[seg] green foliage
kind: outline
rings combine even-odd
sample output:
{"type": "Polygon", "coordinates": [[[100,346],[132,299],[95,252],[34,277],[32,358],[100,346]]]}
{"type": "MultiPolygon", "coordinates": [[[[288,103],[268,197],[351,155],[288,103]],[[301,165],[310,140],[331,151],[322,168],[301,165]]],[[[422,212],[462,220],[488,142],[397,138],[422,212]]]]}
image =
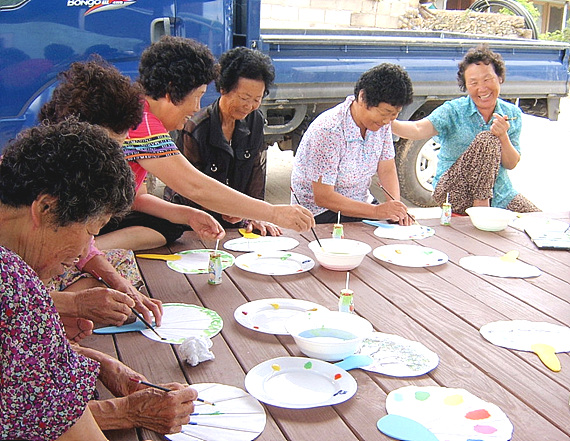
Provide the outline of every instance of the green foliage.
{"type": "Polygon", "coordinates": [[[539,39],[544,40],[556,41],[565,42],[570,42],[570,20],[566,23],[566,28],[562,30],[557,30],[553,32],[549,32],[539,35],[539,39]]]}

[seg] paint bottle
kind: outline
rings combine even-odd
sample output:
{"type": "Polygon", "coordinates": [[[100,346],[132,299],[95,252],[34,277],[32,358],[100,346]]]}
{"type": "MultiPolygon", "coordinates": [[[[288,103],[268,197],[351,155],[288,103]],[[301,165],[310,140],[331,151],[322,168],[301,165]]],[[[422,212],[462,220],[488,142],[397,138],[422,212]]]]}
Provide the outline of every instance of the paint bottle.
{"type": "Polygon", "coordinates": [[[354,292],[350,289],[341,289],[340,293],[339,304],[338,308],[340,312],[354,313],[354,292]]]}
{"type": "Polygon", "coordinates": [[[440,224],[445,226],[449,226],[451,223],[452,210],[451,205],[449,202],[449,193],[447,193],[446,201],[442,205],[442,210],[441,215],[440,224]]]}
{"type": "Polygon", "coordinates": [[[221,254],[216,252],[210,252],[208,270],[209,276],[208,280],[208,284],[217,285],[222,283],[222,265],[221,254]]]}
{"type": "Polygon", "coordinates": [[[334,224],[333,228],[332,237],[334,239],[344,239],[343,225],[341,224],[334,224]]]}

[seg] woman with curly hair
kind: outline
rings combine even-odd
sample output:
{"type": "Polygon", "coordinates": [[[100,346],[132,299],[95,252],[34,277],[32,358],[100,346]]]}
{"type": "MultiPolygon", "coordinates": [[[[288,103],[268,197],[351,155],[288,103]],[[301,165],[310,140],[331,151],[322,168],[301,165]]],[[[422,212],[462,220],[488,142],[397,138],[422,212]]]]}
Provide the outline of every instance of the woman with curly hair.
{"type": "Polygon", "coordinates": [[[411,218],[407,213],[407,208],[400,200],[399,184],[394,159],[394,151],[390,123],[397,117],[403,106],[412,101],[412,84],[408,75],[401,66],[385,63],[373,68],[362,74],[354,87],[354,95],[348,96],[344,102],[324,112],[313,121],[302,138],[294,162],[291,179],[292,188],[301,203],[313,213],[317,223],[333,223],[337,221],[337,212],[341,212],[341,222],[358,221],[362,219],[389,219],[409,226],[411,218]],[[370,193],[371,180],[376,172],[381,184],[391,196],[385,203],[379,204],[370,193]]]}
{"type": "MultiPolygon", "coordinates": [[[[297,231],[307,231],[314,223],[311,213],[299,206],[273,205],[240,193],[200,172],[181,154],[170,136],[169,131],[182,129],[187,119],[200,109],[200,100],[206,90],[207,84],[216,78],[218,67],[213,56],[207,47],[195,41],[186,38],[165,36],[158,42],[153,44],[143,52],[139,67],[139,82],[143,87],[145,96],[143,121],[136,129],[130,130],[127,139],[123,145],[126,158],[136,175],[137,195],[133,209],[133,216],[129,219],[107,225],[98,239],[98,245],[104,248],[121,247],[135,250],[152,248],[163,245],[179,236],[182,231],[173,231],[168,237],[155,227],[154,220],[162,215],[164,206],[167,202],[147,193],[143,183],[148,171],[176,192],[210,210],[230,216],[266,220],[297,231]]],[[[224,232],[220,225],[219,231],[212,231],[211,239],[223,238],[224,232]]]]}
{"type": "Polygon", "coordinates": [[[485,44],[469,50],[458,65],[457,77],[460,90],[468,95],[444,103],[425,118],[417,121],[393,121],[392,126],[393,132],[401,137],[415,140],[433,137],[441,144],[434,184],[433,200],[440,206],[448,197],[455,213],[464,214],[466,209],[472,206],[493,206],[519,212],[540,211],[535,205],[514,189],[506,171],[514,168],[520,160],[520,137],[522,112],[517,106],[499,98],[501,84],[505,81],[505,64],[501,56],[493,51],[485,44]]]}
{"type": "MultiPolygon", "coordinates": [[[[274,69],[270,58],[261,52],[244,47],[237,47],[223,54],[219,60],[220,74],[216,81],[216,89],[221,95],[215,102],[198,112],[191,120],[187,121],[176,142],[178,147],[189,161],[203,173],[249,196],[263,200],[265,195],[266,163],[266,147],[264,143],[263,132],[265,117],[259,109],[263,98],[267,95],[275,77],[274,69]]],[[[242,222],[248,232],[256,229],[263,235],[281,235],[280,227],[268,222],[252,220],[242,222]]],[[[168,186],[165,190],[165,199],[178,203],[195,206],[193,202],[174,192],[168,186]]],[[[210,213],[226,227],[234,226],[243,219],[214,213],[210,213]]]]}
{"type": "MultiPolygon", "coordinates": [[[[100,430],[134,427],[145,427],[165,433],[180,432],[182,424],[187,424],[198,392],[178,382],[166,385],[172,392],[162,393],[134,382],[130,378],[146,381],[145,377],[113,358],[97,351],[69,344],[69,339],[90,334],[93,324],[86,320],[62,321],[43,282],[88,253],[91,239],[110,218],[129,211],[135,197],[134,178],[118,145],[102,128],[72,119],[57,124],[43,125],[24,131],[5,148],[0,168],[0,299],[0,439],[39,441],[49,440],[74,441],[86,440],[101,441],[107,439],[100,430]],[[95,384],[98,378],[117,398],[106,400],[94,400],[95,384]]],[[[127,297],[119,312],[128,315],[135,302],[127,297]]]]}

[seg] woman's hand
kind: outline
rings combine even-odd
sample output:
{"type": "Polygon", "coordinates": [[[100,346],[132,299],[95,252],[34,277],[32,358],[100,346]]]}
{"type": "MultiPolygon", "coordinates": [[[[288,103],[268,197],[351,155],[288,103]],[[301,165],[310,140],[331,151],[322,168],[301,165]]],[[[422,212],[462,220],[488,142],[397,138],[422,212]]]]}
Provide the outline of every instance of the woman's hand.
{"type": "Polygon", "coordinates": [[[257,221],[253,220],[247,223],[246,232],[250,233],[254,230],[258,230],[262,236],[266,236],[268,234],[271,236],[279,236],[283,234],[280,227],[272,223],[263,221],[257,221]]]}
{"type": "Polygon", "coordinates": [[[215,219],[209,214],[201,210],[191,208],[191,213],[186,223],[204,240],[214,240],[221,239],[225,236],[225,232],[223,228],[216,219],[215,219]]]}
{"type": "Polygon", "coordinates": [[[76,343],[82,340],[82,339],[91,335],[94,328],[93,321],[78,317],[70,317],[60,316],[61,322],[63,323],[65,331],[67,337],[71,342],[76,343]]]}
{"type": "Polygon", "coordinates": [[[406,205],[399,201],[395,200],[390,200],[386,202],[376,206],[376,219],[387,219],[398,223],[401,225],[411,225],[412,219],[408,216],[407,209],[406,205]]]}
{"type": "Polygon", "coordinates": [[[315,226],[314,218],[311,212],[307,209],[299,205],[272,205],[273,216],[271,218],[273,223],[277,223],[280,227],[293,229],[298,232],[308,231],[310,228],[315,226]]]}
{"type": "Polygon", "coordinates": [[[124,278],[125,283],[123,287],[113,287],[116,289],[127,294],[135,303],[134,309],[141,313],[147,322],[152,323],[154,318],[155,325],[160,327],[163,313],[162,301],[150,298],[140,292],[126,280],[124,278]]]}
{"type": "Polygon", "coordinates": [[[495,113],[493,115],[493,121],[491,125],[490,131],[496,136],[500,139],[506,136],[508,137],[507,133],[510,127],[507,116],[503,116],[495,113]]]}

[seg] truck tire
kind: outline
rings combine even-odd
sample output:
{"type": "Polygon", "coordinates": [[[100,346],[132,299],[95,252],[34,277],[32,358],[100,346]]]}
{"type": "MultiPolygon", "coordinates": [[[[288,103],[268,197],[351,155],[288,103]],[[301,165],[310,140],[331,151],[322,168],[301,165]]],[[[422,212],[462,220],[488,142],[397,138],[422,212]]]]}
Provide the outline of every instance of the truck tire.
{"type": "Polygon", "coordinates": [[[440,146],[432,139],[418,140],[414,141],[401,138],[395,143],[396,155],[396,162],[401,194],[403,198],[419,207],[432,207],[436,205],[432,198],[432,193],[433,189],[432,184],[437,165],[437,156],[440,146]]]}

